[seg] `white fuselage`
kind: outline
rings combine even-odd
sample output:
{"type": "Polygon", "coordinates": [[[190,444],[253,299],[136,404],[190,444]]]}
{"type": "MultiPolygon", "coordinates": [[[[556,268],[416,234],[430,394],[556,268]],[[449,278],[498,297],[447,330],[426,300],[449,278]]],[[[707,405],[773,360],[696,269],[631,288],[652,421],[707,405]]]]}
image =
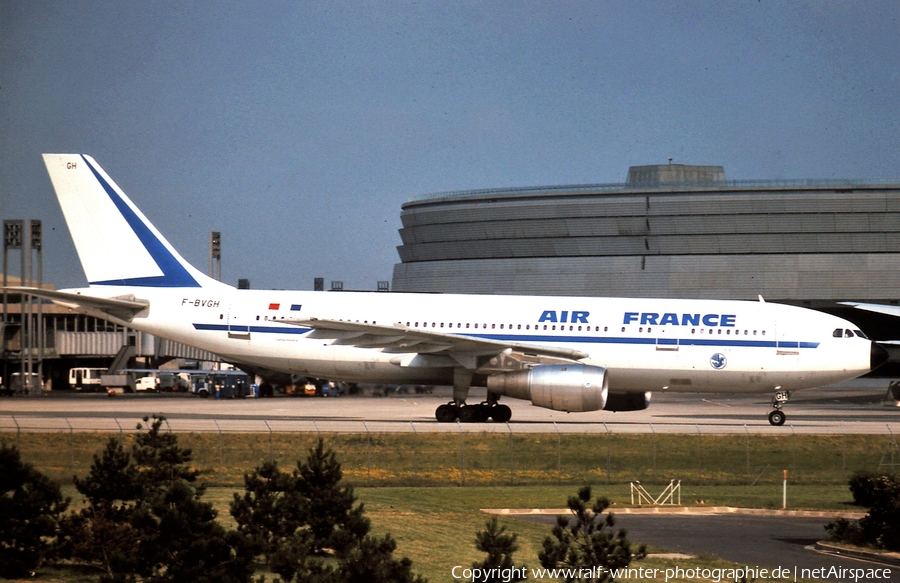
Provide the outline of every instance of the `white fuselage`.
{"type": "Polygon", "coordinates": [[[607,369],[610,391],[759,392],[802,389],[852,379],[869,371],[871,342],[852,332],[854,325],[838,317],[797,307],[749,301],[556,297],[238,290],[227,286],[169,289],[96,285],[76,292],[109,297],[129,295],[150,301],[150,308],[125,324],[134,328],[214,352],[232,361],[300,375],[332,380],[402,383],[453,384],[451,367],[415,366],[414,356],[338,343],[333,339],[316,339],[310,329],[283,321],[317,318],[391,326],[399,323],[409,329],[532,345],[572,348],[590,356],[582,362],[607,369]]]}

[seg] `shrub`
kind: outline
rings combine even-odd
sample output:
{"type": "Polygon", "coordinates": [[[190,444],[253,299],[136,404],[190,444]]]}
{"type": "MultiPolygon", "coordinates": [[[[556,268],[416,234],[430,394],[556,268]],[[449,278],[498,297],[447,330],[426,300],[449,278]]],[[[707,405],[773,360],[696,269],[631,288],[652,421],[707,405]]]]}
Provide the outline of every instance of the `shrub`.
{"type": "Polygon", "coordinates": [[[54,549],[53,542],[57,536],[60,517],[68,506],[69,500],[63,498],[59,485],[40,473],[30,464],[24,463],[17,448],[4,445],[0,447],[0,578],[17,578],[25,576],[51,556],[54,549]]]}

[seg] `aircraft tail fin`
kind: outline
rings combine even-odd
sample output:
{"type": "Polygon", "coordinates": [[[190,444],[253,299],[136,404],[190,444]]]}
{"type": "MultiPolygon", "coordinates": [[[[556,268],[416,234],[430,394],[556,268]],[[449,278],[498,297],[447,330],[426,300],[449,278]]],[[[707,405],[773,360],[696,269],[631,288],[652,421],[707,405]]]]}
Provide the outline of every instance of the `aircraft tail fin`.
{"type": "Polygon", "coordinates": [[[205,287],[223,284],[203,274],[186,262],[115,183],[90,156],[76,154],[44,154],[43,158],[59,201],[89,285],[94,286],[163,287],[205,287]]]}

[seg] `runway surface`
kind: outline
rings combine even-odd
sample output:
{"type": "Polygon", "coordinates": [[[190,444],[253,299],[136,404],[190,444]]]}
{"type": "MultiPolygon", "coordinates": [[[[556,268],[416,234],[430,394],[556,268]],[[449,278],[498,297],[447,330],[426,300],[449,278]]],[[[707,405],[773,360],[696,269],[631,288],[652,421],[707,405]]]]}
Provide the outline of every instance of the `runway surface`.
{"type": "MultiPolygon", "coordinates": [[[[900,408],[883,401],[889,381],[864,379],[824,388],[796,392],[784,409],[788,419],[783,427],[771,427],[766,418],[772,404],[769,395],[717,395],[654,393],[651,407],[645,411],[612,413],[603,411],[571,414],[536,407],[523,400],[503,399],[514,411],[510,423],[439,423],[434,420],[435,407],[450,400],[450,388],[438,388],[431,394],[402,394],[385,397],[347,396],[336,398],[284,397],[216,401],[185,394],[127,394],[110,398],[102,394],[55,393],[44,396],[1,398],[0,403],[0,431],[131,431],[143,415],[165,414],[173,431],[248,432],[431,432],[596,433],[693,433],[710,434],[743,433],[782,435],[796,433],[821,434],[900,434],[900,408]]],[[[484,389],[472,391],[471,403],[484,398],[484,389]]]]}
{"type": "MultiPolygon", "coordinates": [[[[891,565],[883,565],[861,560],[824,554],[810,548],[825,537],[824,524],[834,519],[777,516],[717,515],[630,515],[616,514],[616,529],[627,528],[629,540],[647,544],[686,554],[718,557],[750,568],[787,569],[791,577],[780,581],[793,580],[795,569],[799,577],[804,569],[826,569],[821,574],[826,574],[831,567],[857,569],[890,568],[890,576],[880,581],[900,581],[900,569],[891,565]]],[[[545,524],[556,524],[555,516],[518,516],[518,518],[545,524]]],[[[843,580],[847,578],[821,576],[816,578],[843,580]]],[[[640,566],[639,562],[631,565],[640,566]]]]}

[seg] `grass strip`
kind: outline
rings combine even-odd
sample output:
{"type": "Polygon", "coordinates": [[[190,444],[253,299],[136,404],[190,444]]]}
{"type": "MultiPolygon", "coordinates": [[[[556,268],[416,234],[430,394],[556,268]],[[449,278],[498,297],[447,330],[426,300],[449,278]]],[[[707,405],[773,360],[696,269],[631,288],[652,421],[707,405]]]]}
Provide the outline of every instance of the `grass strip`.
{"type": "MultiPolygon", "coordinates": [[[[357,486],[519,486],[553,484],[625,484],[636,479],[647,485],[665,485],[673,478],[685,484],[762,486],[782,484],[783,471],[788,469],[791,484],[843,485],[856,470],[876,471],[900,466],[888,455],[891,443],[884,435],[673,435],[539,434],[505,435],[492,433],[442,434],[433,433],[405,434],[322,434],[327,446],[333,449],[342,463],[346,481],[357,486]]],[[[193,450],[193,462],[211,486],[241,486],[244,473],[266,460],[275,459],[286,469],[305,456],[318,437],[316,433],[179,433],[179,443],[193,450]]],[[[0,440],[17,445],[25,458],[53,479],[69,484],[73,475],[85,475],[94,456],[111,435],[129,445],[134,438],[132,434],[74,433],[4,433],[0,440]]]]}

